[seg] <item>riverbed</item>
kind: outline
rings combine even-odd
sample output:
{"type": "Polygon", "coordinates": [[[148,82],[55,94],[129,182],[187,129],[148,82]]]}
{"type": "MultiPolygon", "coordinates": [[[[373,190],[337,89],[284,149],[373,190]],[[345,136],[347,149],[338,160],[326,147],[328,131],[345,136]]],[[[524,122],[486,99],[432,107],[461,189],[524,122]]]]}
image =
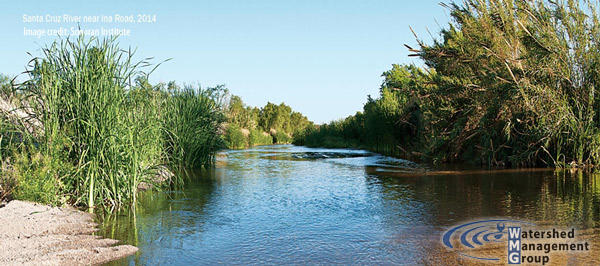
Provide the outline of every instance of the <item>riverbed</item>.
{"type": "Polygon", "coordinates": [[[392,264],[455,263],[458,258],[440,245],[441,234],[450,227],[465,221],[490,217],[508,217],[547,225],[573,227],[588,233],[588,237],[597,238],[600,225],[600,177],[596,175],[557,173],[550,169],[507,170],[453,169],[440,169],[358,150],[336,149],[317,149],[287,145],[272,145],[243,150],[220,151],[214,169],[199,172],[183,189],[169,192],[143,192],[134,210],[125,210],[109,215],[100,215],[102,224],[98,234],[138,247],[138,253],[113,264],[238,264],[392,264]]]}

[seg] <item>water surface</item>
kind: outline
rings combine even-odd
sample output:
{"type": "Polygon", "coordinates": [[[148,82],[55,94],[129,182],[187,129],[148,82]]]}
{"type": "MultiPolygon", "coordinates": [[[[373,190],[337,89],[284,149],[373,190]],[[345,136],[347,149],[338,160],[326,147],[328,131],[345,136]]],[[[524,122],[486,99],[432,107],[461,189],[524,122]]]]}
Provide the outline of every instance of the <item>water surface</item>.
{"type": "Polygon", "coordinates": [[[423,258],[435,251],[431,243],[439,241],[441,233],[450,226],[463,221],[483,217],[509,217],[559,225],[575,226],[579,228],[596,228],[600,226],[600,177],[581,174],[557,174],[547,169],[497,171],[479,170],[457,171],[438,171],[406,161],[357,150],[333,149],[316,149],[286,145],[276,145],[236,151],[225,151],[218,154],[217,163],[214,169],[201,173],[181,191],[165,193],[149,192],[142,193],[135,211],[125,211],[105,217],[100,234],[139,247],[138,254],[116,262],[115,264],[260,264],[408,264],[423,263],[423,258]]]}

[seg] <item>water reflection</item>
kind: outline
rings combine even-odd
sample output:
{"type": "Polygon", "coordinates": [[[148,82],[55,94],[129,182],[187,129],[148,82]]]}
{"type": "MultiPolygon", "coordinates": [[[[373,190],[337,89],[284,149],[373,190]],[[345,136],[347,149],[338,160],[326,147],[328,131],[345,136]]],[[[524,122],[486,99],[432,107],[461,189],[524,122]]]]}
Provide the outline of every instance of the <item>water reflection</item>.
{"type": "MultiPolygon", "coordinates": [[[[101,224],[98,234],[106,237],[120,240],[122,243],[137,246],[143,251],[127,259],[110,263],[110,265],[132,264],[145,265],[159,263],[167,263],[168,256],[178,253],[187,246],[186,242],[190,236],[201,234],[203,230],[204,208],[211,200],[211,194],[215,187],[215,182],[209,178],[195,178],[192,184],[183,191],[160,192],[150,191],[139,194],[137,204],[131,209],[122,210],[116,213],[97,213],[98,220],[101,224]]],[[[205,172],[205,176],[211,176],[210,172],[205,172]]],[[[201,173],[191,173],[197,175],[201,173]]]]}
{"type": "Polygon", "coordinates": [[[318,149],[280,145],[240,151],[227,151],[219,154],[216,167],[186,186],[184,190],[168,193],[142,193],[135,210],[106,217],[101,234],[140,247],[138,254],[115,264],[193,263],[198,264],[226,263],[231,264],[280,264],[331,263],[356,264],[423,263],[423,257],[436,252],[433,243],[437,243],[441,232],[448,226],[464,220],[482,217],[511,217],[558,225],[573,225],[580,228],[600,227],[600,177],[596,175],[557,173],[543,169],[520,171],[441,171],[420,167],[413,163],[356,150],[340,150],[318,149]]]}
{"type": "Polygon", "coordinates": [[[404,174],[400,177],[394,173],[374,171],[366,167],[366,173],[373,178],[381,179],[383,184],[388,188],[383,191],[392,194],[397,193],[399,186],[412,191],[414,200],[426,203],[427,213],[432,215],[431,224],[448,225],[458,221],[478,217],[489,217],[496,216],[522,218],[545,223],[551,223],[559,225],[576,225],[581,228],[599,227],[600,199],[600,176],[576,173],[531,170],[513,171],[466,171],[462,174],[436,175],[431,176],[411,175],[404,174]]]}

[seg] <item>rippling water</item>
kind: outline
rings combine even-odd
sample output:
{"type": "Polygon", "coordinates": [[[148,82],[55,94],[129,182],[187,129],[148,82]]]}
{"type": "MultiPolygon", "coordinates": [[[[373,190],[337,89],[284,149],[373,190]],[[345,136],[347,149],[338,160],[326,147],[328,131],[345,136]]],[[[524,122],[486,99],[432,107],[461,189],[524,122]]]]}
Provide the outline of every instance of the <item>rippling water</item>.
{"type": "Polygon", "coordinates": [[[140,195],[140,201],[134,211],[125,211],[104,217],[100,234],[140,247],[139,253],[114,264],[212,264],[216,263],[239,264],[405,264],[424,263],[423,259],[436,251],[433,244],[439,242],[441,232],[451,225],[467,220],[482,217],[510,217],[558,225],[571,225],[581,228],[600,228],[600,180],[598,176],[562,174],[558,175],[547,169],[491,171],[482,170],[440,171],[425,168],[410,162],[356,150],[315,149],[288,145],[276,145],[236,151],[226,151],[218,154],[217,164],[213,170],[202,173],[182,190],[168,193],[145,192],[140,195]]]}

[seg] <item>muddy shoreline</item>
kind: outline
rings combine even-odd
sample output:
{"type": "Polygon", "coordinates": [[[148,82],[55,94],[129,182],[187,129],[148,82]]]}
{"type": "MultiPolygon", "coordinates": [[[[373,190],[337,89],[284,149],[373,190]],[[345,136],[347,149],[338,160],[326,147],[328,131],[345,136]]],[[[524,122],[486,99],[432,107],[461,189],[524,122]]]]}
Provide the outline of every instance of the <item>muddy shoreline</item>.
{"type": "Polygon", "coordinates": [[[71,207],[54,207],[28,202],[13,200],[0,208],[0,265],[90,265],[100,264],[135,254],[139,248],[129,245],[118,245],[118,240],[106,239],[93,235],[97,229],[97,225],[93,219],[93,214],[83,212],[71,207]]]}

